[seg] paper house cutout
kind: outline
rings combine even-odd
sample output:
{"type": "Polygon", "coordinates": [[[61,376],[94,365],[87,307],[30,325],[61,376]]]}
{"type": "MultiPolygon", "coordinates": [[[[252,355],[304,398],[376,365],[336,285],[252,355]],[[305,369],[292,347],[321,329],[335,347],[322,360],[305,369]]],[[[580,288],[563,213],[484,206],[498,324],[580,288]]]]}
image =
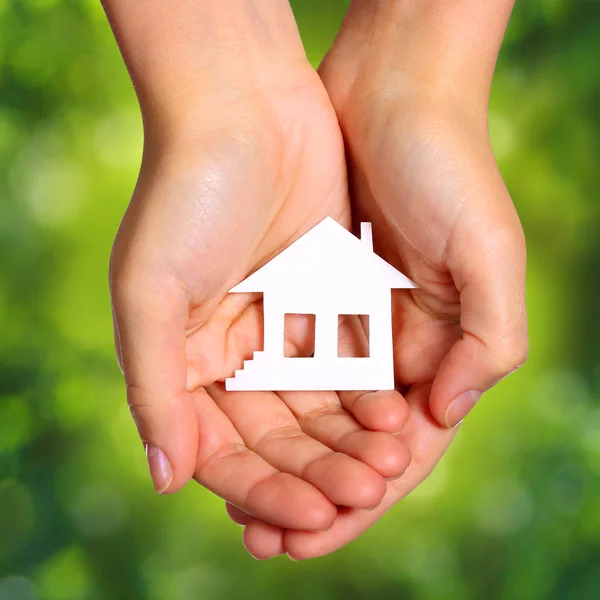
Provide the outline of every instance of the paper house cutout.
{"type": "Polygon", "coordinates": [[[252,391],[326,390],[394,390],[394,374],[391,305],[391,289],[418,288],[416,284],[373,252],[371,223],[361,223],[361,240],[331,218],[327,217],[268,263],[232,289],[229,293],[246,292],[263,292],[264,328],[264,350],[254,352],[253,359],[244,361],[243,367],[225,382],[227,390],[252,391]],[[284,357],[284,323],[286,314],[315,314],[315,351],[313,357],[284,357]],[[338,356],[338,315],[369,315],[369,356],[364,358],[338,356]]]}

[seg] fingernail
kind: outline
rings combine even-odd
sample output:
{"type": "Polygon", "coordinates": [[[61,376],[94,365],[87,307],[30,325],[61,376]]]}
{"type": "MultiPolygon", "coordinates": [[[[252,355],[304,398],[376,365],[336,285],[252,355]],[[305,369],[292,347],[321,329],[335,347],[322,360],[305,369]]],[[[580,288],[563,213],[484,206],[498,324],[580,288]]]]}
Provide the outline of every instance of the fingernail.
{"type": "Polygon", "coordinates": [[[154,487],[157,493],[161,494],[165,492],[170,485],[173,478],[173,471],[170,462],[162,450],[148,443],[144,443],[145,450],[154,487]]]}
{"type": "Polygon", "coordinates": [[[453,428],[459,425],[479,400],[483,392],[476,390],[472,390],[463,393],[458,396],[450,403],[445,416],[445,423],[447,428],[453,428]]]}

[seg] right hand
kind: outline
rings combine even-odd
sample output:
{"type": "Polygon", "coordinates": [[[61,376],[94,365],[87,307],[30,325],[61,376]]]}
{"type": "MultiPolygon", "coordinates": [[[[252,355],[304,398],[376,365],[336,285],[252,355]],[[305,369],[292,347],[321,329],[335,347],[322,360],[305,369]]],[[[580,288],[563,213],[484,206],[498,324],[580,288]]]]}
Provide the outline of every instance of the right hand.
{"type": "MultiPolygon", "coordinates": [[[[278,531],[230,506],[229,517],[245,526],[244,538],[249,552],[264,559],[286,552],[294,559],[311,558],[332,552],[355,539],[429,476],[456,434],[456,427],[483,393],[525,362],[528,347],[525,302],[525,242],[519,219],[494,160],[487,128],[487,98],[493,51],[484,31],[484,49],[472,55],[478,60],[487,53],[488,59],[468,70],[464,81],[445,72],[436,80],[435,58],[441,56],[438,34],[452,29],[440,26],[439,14],[427,3],[417,23],[412,10],[395,21],[391,18],[401,3],[357,3],[320,70],[343,131],[349,160],[353,214],[373,223],[376,251],[420,285],[420,289],[393,296],[395,375],[410,408],[410,418],[398,437],[411,450],[411,464],[402,478],[389,483],[384,501],[374,511],[348,510],[340,514],[331,528],[324,532],[278,531]]],[[[463,69],[463,57],[454,49],[443,57],[463,69]]],[[[477,36],[482,21],[469,19],[468,35],[477,36]]],[[[448,10],[455,10],[457,3],[443,3],[448,10]]]]}

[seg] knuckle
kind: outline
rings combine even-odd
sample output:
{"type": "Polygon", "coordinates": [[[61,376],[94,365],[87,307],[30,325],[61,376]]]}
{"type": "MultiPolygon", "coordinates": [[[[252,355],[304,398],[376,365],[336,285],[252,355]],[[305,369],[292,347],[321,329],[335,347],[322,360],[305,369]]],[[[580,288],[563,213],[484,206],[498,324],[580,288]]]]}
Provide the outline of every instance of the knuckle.
{"type": "Polygon", "coordinates": [[[508,375],[523,366],[527,359],[529,351],[529,344],[526,334],[509,340],[502,345],[498,351],[497,356],[497,360],[502,376],[508,375]]]}
{"type": "Polygon", "coordinates": [[[344,413],[343,409],[329,398],[326,393],[322,394],[321,402],[307,410],[302,415],[302,420],[306,423],[313,423],[319,419],[325,417],[331,417],[344,413]]]}
{"type": "Polygon", "coordinates": [[[503,260],[508,256],[515,257],[526,256],[526,242],[523,229],[516,212],[512,209],[508,214],[504,212],[499,215],[495,215],[492,220],[488,214],[485,225],[479,230],[473,230],[464,238],[462,248],[468,257],[480,257],[490,260],[503,260]],[[472,253],[473,244],[477,245],[478,250],[476,254],[472,253]]]}
{"type": "Polygon", "coordinates": [[[479,244],[479,250],[478,255],[491,262],[501,264],[506,262],[509,257],[512,264],[520,264],[525,260],[526,252],[525,239],[521,227],[515,227],[511,225],[506,225],[502,226],[498,226],[490,236],[479,244]]]}
{"type": "Polygon", "coordinates": [[[264,450],[266,446],[273,442],[279,442],[283,441],[292,442],[296,441],[304,437],[304,433],[298,425],[280,425],[282,426],[275,427],[267,432],[253,445],[248,446],[254,451],[259,452],[264,450]]]}
{"type": "Polygon", "coordinates": [[[126,384],[127,402],[130,409],[141,409],[157,405],[159,402],[157,398],[152,395],[149,391],[136,384],[130,382],[126,384]]]}
{"type": "Polygon", "coordinates": [[[127,403],[131,416],[142,438],[146,440],[146,434],[148,434],[150,428],[149,424],[152,422],[157,405],[157,399],[139,386],[131,384],[126,384],[127,403]]]}
{"type": "Polygon", "coordinates": [[[211,479],[210,473],[215,465],[221,461],[225,461],[233,457],[238,457],[240,458],[249,453],[249,449],[241,442],[236,441],[228,443],[224,443],[216,449],[212,448],[208,453],[201,447],[199,453],[199,457],[195,476],[198,481],[203,484],[211,479]]]}

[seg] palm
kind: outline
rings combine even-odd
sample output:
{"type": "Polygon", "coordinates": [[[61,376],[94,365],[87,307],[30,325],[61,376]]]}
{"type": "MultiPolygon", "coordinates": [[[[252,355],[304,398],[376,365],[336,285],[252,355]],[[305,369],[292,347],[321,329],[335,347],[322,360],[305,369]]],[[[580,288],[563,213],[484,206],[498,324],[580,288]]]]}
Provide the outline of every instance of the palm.
{"type": "MultiPolygon", "coordinates": [[[[368,140],[356,141],[359,154],[351,156],[353,212],[361,217],[372,221],[376,232],[376,249],[383,258],[403,271],[420,284],[420,289],[395,296],[393,302],[394,348],[396,380],[404,392],[416,386],[431,385],[445,356],[462,334],[460,323],[461,310],[460,293],[445,260],[447,255],[447,244],[460,224],[454,197],[469,194],[467,189],[460,190],[461,173],[455,166],[470,160],[469,156],[457,157],[457,151],[452,151],[452,161],[445,159],[451,155],[446,150],[461,145],[452,132],[438,131],[432,121],[406,114],[396,118],[395,123],[379,136],[375,147],[368,147],[368,140]],[[420,124],[417,132],[411,125],[414,121],[420,124]]],[[[376,120],[372,118],[369,126],[377,127],[376,120]]]]}
{"type": "MultiPolygon", "coordinates": [[[[353,215],[355,219],[373,222],[376,252],[420,284],[420,289],[396,295],[393,302],[395,372],[398,389],[404,393],[410,409],[409,420],[398,437],[410,451],[413,460],[403,477],[388,484],[386,497],[375,511],[349,510],[339,515],[331,530],[321,533],[287,531],[281,540],[254,521],[248,522],[242,514],[232,512],[232,518],[248,525],[245,536],[249,549],[256,554],[268,556],[285,551],[298,558],[322,555],[339,548],[367,529],[387,510],[424,480],[444,453],[457,430],[441,427],[431,413],[430,392],[444,362],[448,360],[450,349],[469,332],[462,329],[469,324],[469,314],[465,315],[459,291],[460,282],[455,281],[450,267],[452,256],[448,246],[452,242],[470,243],[468,232],[477,229],[471,220],[479,217],[476,204],[468,215],[461,211],[461,199],[472,197],[477,189],[489,190],[498,180],[492,154],[477,148],[462,134],[434,115],[416,114],[404,110],[400,102],[395,103],[393,116],[381,109],[349,101],[344,104],[341,121],[347,145],[353,215]]],[[[493,218],[479,221],[481,227],[496,226],[493,218]]]]}
{"type": "MultiPolygon", "coordinates": [[[[399,475],[409,461],[403,446],[389,434],[368,432],[359,421],[399,427],[405,413],[401,398],[385,395],[366,406],[357,395],[328,393],[224,393],[222,381],[261,345],[262,325],[260,299],[245,295],[227,296],[231,287],[329,214],[348,226],[350,219],[343,146],[335,115],[320,81],[315,77],[288,95],[273,95],[267,107],[257,107],[261,125],[255,128],[252,118],[241,135],[238,122],[231,130],[203,137],[200,143],[184,144],[181,153],[146,161],[134,199],[118,236],[113,257],[113,276],[118,338],[122,333],[120,301],[135,289],[152,297],[151,316],[162,315],[164,330],[149,342],[157,347],[154,364],[145,366],[142,357],[123,352],[121,358],[128,381],[130,403],[138,415],[157,411],[147,398],[157,396],[157,388],[174,400],[164,410],[164,420],[169,423],[170,458],[179,466],[170,490],[179,488],[191,474],[202,484],[249,513],[280,526],[300,529],[325,528],[335,519],[335,505],[374,507],[385,493],[385,478],[399,475]],[[148,390],[147,371],[160,363],[160,375],[152,374],[153,388],[148,390]]],[[[301,347],[308,332],[300,321],[285,341],[296,349],[301,347]]]]}
{"type": "MultiPolygon", "coordinates": [[[[417,188],[424,190],[432,181],[427,177],[421,182],[406,178],[402,180],[403,167],[387,149],[381,148],[372,151],[378,161],[363,161],[357,156],[350,156],[351,190],[354,218],[372,221],[375,234],[375,251],[420,284],[421,289],[410,292],[395,293],[393,297],[394,353],[397,388],[404,393],[410,409],[410,417],[398,437],[411,452],[412,461],[402,478],[388,483],[386,495],[376,511],[349,510],[340,514],[330,531],[318,533],[288,531],[279,538],[254,520],[246,529],[246,542],[252,553],[267,555],[285,550],[297,558],[326,554],[349,542],[369,527],[396,502],[411,491],[429,474],[454,436],[456,431],[443,428],[432,418],[429,407],[429,392],[441,362],[451,346],[462,335],[458,320],[460,313],[459,294],[451,277],[432,253],[427,256],[400,233],[413,208],[399,203],[394,203],[395,211],[391,213],[386,202],[390,196],[387,190],[374,194],[390,172],[396,179],[410,183],[411,191],[423,199],[417,188]],[[380,160],[388,155],[390,162],[380,160]]],[[[417,230],[426,232],[431,228],[432,215],[426,211],[427,201],[418,214],[417,230]]],[[[419,241],[426,250],[436,250],[440,240],[424,235],[419,241]]],[[[380,144],[400,139],[390,130],[389,138],[377,136],[380,144]]],[[[234,519],[247,523],[243,516],[230,510],[234,519]]],[[[394,195],[402,196],[395,183],[394,195]]],[[[437,199],[431,198],[432,206],[437,199]]]]}

